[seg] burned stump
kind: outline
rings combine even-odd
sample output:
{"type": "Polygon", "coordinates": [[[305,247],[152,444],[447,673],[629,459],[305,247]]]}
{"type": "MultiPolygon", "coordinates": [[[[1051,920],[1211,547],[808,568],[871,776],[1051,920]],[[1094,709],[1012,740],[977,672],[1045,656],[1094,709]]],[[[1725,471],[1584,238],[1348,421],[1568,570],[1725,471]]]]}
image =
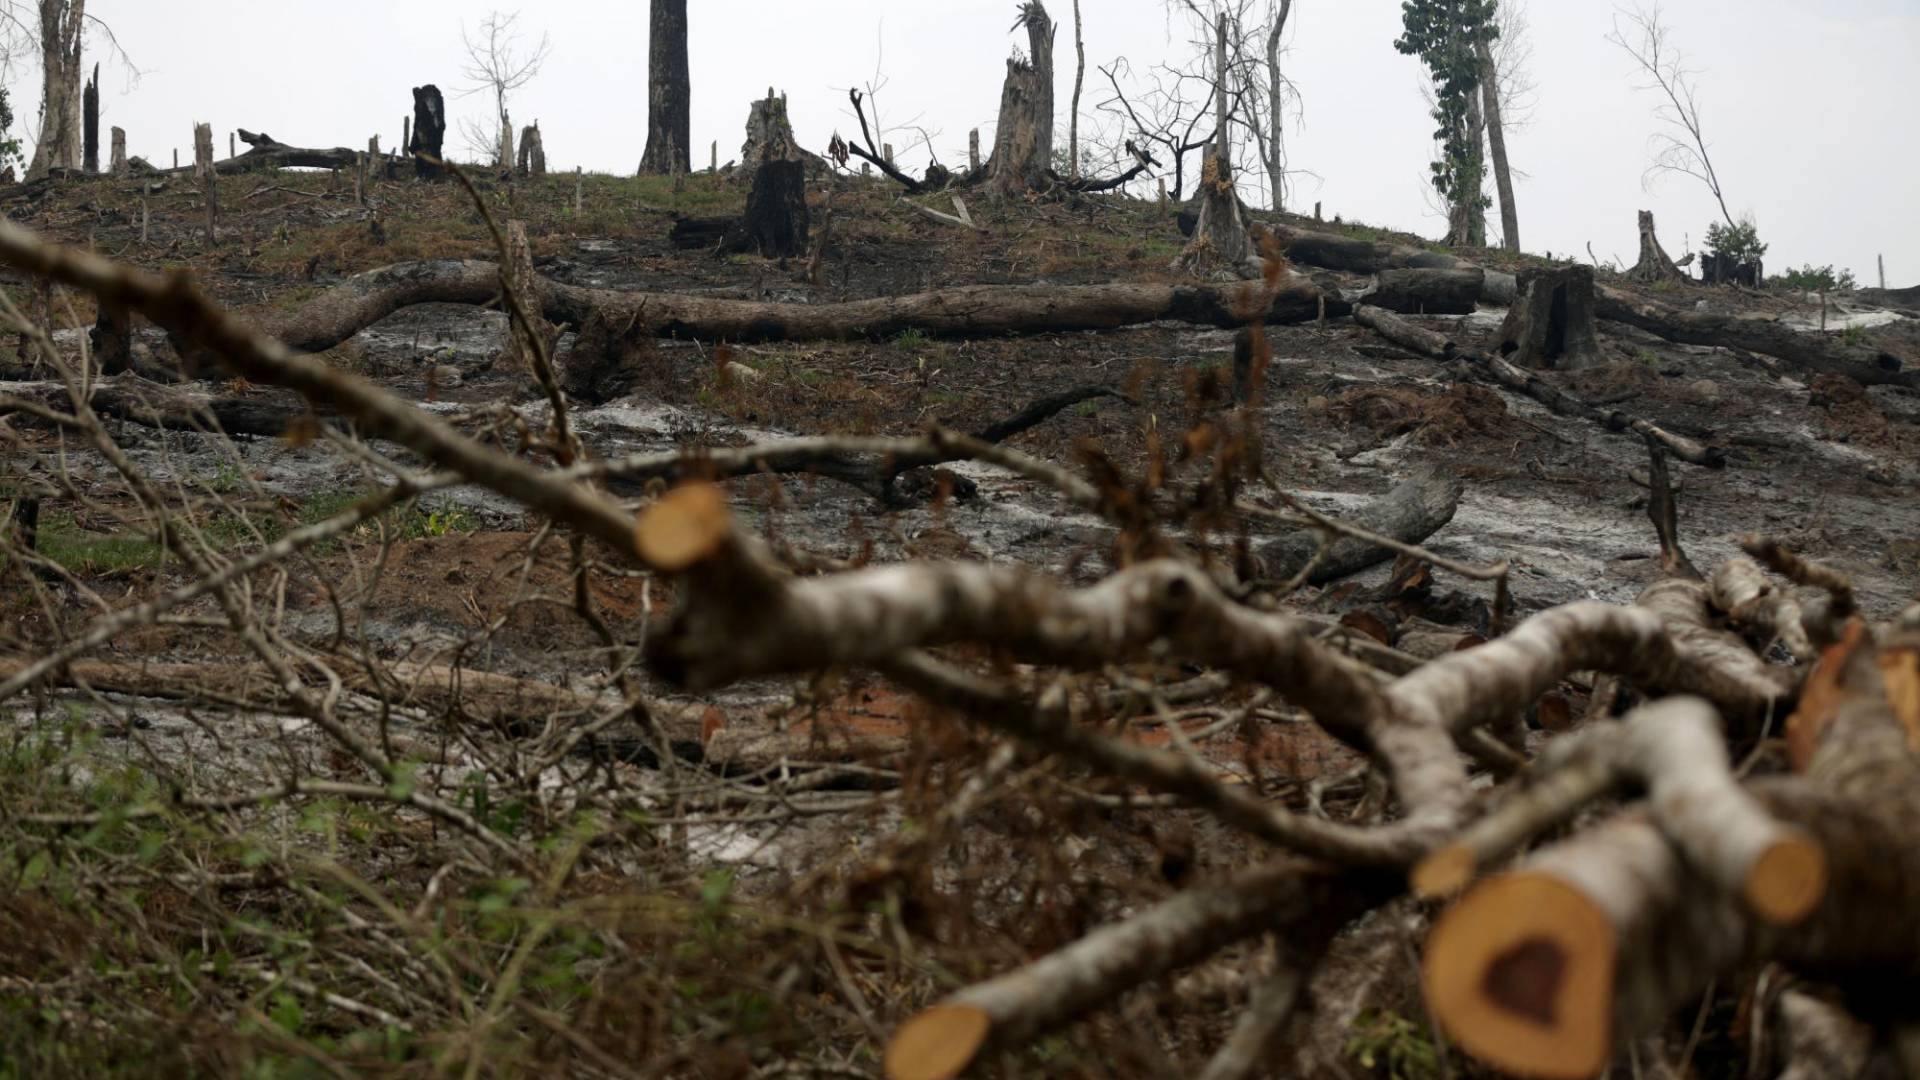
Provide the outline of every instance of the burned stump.
{"type": "Polygon", "coordinates": [[[744,217],[730,231],[723,247],[733,252],[756,252],[764,256],[782,258],[803,254],[807,250],[810,224],[806,197],[804,164],[795,160],[766,161],[756,170],[744,217]]]}
{"type": "Polygon", "coordinates": [[[655,361],[653,331],[635,315],[596,310],[587,316],[567,354],[560,361],[558,375],[562,388],[569,399],[595,405],[604,404],[631,391],[643,369],[655,361]]]}
{"type": "Polygon", "coordinates": [[[1588,266],[1573,266],[1560,269],[1523,271],[1520,275],[1520,293],[1502,326],[1499,349],[1511,362],[1526,368],[1580,369],[1604,362],[1595,332],[1595,290],[1593,269],[1588,266]]]}
{"type": "Polygon", "coordinates": [[[1677,281],[1686,280],[1686,276],[1667,255],[1657,239],[1653,213],[1648,211],[1639,211],[1638,218],[1640,249],[1638,261],[1628,275],[1636,280],[1650,282],[1665,280],[1677,281]]]}
{"type": "Polygon", "coordinates": [[[412,130],[407,150],[416,161],[416,175],[421,179],[437,179],[445,175],[444,167],[440,163],[447,120],[442,92],[435,86],[430,84],[412,89],[415,104],[412,130]]]}

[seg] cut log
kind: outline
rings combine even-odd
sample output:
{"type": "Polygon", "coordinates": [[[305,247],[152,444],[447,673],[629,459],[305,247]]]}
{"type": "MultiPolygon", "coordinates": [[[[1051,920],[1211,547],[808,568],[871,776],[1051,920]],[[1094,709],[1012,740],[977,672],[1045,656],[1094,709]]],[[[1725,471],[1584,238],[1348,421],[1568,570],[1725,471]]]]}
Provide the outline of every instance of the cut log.
{"type": "MultiPolygon", "coordinates": [[[[1425,249],[1379,241],[1367,241],[1332,233],[1320,232],[1275,224],[1267,228],[1283,246],[1286,257],[1297,264],[1359,274],[1378,274],[1384,271],[1402,269],[1485,270],[1476,264],[1458,257],[1425,249]]],[[[1481,301],[1505,307],[1515,301],[1518,283],[1514,275],[1496,271],[1485,271],[1481,301]]]]}
{"type": "MultiPolygon", "coordinates": [[[[1289,276],[1272,287],[1142,283],[1077,286],[967,286],[924,293],[829,304],[785,304],[701,296],[598,290],[540,280],[538,294],[550,322],[580,326],[596,308],[613,317],[641,315],[660,336],[737,341],[884,339],[913,328],[934,335],[969,336],[1116,328],[1164,319],[1234,329],[1256,319],[1272,324],[1304,323],[1326,314],[1345,315],[1349,307],[1302,277],[1289,276]]],[[[257,326],[294,348],[312,351],[329,349],[397,310],[420,303],[490,304],[498,294],[498,267],[488,262],[405,263],[355,276],[294,310],[256,315],[257,326]]]]}
{"type": "MultiPolygon", "coordinates": [[[[169,386],[129,373],[97,382],[89,405],[101,416],[156,429],[184,431],[220,430],[231,436],[279,437],[299,425],[311,425],[314,413],[298,395],[276,390],[254,390],[243,393],[216,394],[188,386],[169,386]]],[[[8,394],[54,408],[71,407],[64,385],[50,383],[8,384],[8,394]]]]}
{"type": "MultiPolygon", "coordinates": [[[[1451,522],[1464,491],[1464,481],[1431,464],[1416,469],[1412,475],[1384,495],[1339,515],[1342,521],[1405,543],[1419,543],[1451,522]]],[[[1307,579],[1315,585],[1333,581],[1394,558],[1395,552],[1352,537],[1340,537],[1307,579]]],[[[1258,549],[1268,579],[1288,580],[1308,566],[1320,548],[1322,538],[1316,530],[1305,530],[1270,540],[1258,549]]]]}
{"type": "Polygon", "coordinates": [[[1604,363],[1594,324],[1594,280],[1592,267],[1574,266],[1561,269],[1524,270],[1519,276],[1520,297],[1510,310],[1501,330],[1498,351],[1510,361],[1523,368],[1575,370],[1604,363]]]}
{"type": "Polygon", "coordinates": [[[718,217],[683,217],[676,219],[669,233],[669,241],[677,249],[684,250],[716,248],[738,221],[737,217],[718,217]]]}
{"type": "Polygon", "coordinates": [[[443,157],[443,143],[446,127],[446,115],[443,94],[434,84],[413,88],[414,108],[411,133],[407,148],[409,155],[414,157],[417,177],[421,179],[437,179],[445,175],[444,165],[440,164],[443,157]]]}
{"type": "MultiPolygon", "coordinates": [[[[1873,999],[1920,976],[1920,924],[1911,915],[1920,898],[1920,770],[1899,705],[1889,698],[1878,649],[1857,622],[1848,639],[1822,659],[1821,671],[1837,671],[1837,693],[1820,706],[1830,711],[1805,778],[1765,781],[1748,788],[1769,816],[1800,831],[1822,855],[1828,885],[1817,905],[1789,925],[1768,925],[1710,872],[1676,846],[1713,838],[1720,823],[1681,805],[1652,821],[1635,812],[1539,853],[1514,872],[1480,884],[1437,922],[1423,963],[1429,1001],[1437,1020],[1472,1054],[1505,1071],[1548,1077],[1586,1077],[1599,1071],[1616,1046],[1665,1022],[1715,978],[1740,965],[1772,961],[1814,977],[1860,986],[1873,999]]],[[[1765,868],[1748,885],[1770,896],[1793,896],[1807,886],[1812,870],[1789,859],[1784,866],[1765,868]]]]}
{"type": "Polygon", "coordinates": [[[1028,54],[1008,59],[993,149],[984,173],[996,194],[1015,195],[1044,188],[1052,161],[1054,111],[1054,72],[1053,59],[1054,25],[1040,0],[1025,0],[1014,28],[1025,27],[1028,37],[1028,54]]]}
{"type": "Polygon", "coordinates": [[[1653,212],[1643,210],[1638,212],[1639,246],[1639,257],[1637,263],[1629,272],[1629,276],[1637,280],[1649,282],[1666,281],[1687,281],[1686,277],[1665,253],[1657,238],[1653,212]]]}
{"type": "Polygon", "coordinates": [[[1597,288],[1595,313],[1599,318],[1625,323],[1677,343],[1739,349],[1772,356],[1809,371],[1843,375],[1863,385],[1894,385],[1920,388],[1920,369],[1909,369],[1901,356],[1867,345],[1852,345],[1840,337],[1801,331],[1764,316],[1747,316],[1691,311],[1602,286],[1597,288]]]}
{"type": "Polygon", "coordinates": [[[805,167],[801,161],[789,159],[765,161],[756,169],[744,216],[722,244],[723,250],[757,253],[768,258],[785,258],[806,253],[809,233],[809,213],[806,200],[805,167]]]}
{"type": "Polygon", "coordinates": [[[1377,275],[1374,284],[1356,301],[1403,314],[1472,314],[1477,308],[1477,302],[1485,287],[1485,272],[1480,269],[1433,269],[1385,269],[1377,275]]]}
{"type": "Polygon", "coordinates": [[[1464,359],[1475,371],[1499,385],[1537,400],[1557,414],[1588,420],[1615,432],[1627,432],[1653,439],[1681,459],[1710,468],[1724,468],[1727,458],[1722,448],[1707,446],[1621,411],[1601,409],[1563,391],[1541,377],[1521,369],[1502,358],[1473,350],[1463,349],[1443,335],[1412,324],[1378,308],[1359,306],[1353,311],[1355,322],[1373,329],[1392,342],[1443,360],[1464,359]]]}

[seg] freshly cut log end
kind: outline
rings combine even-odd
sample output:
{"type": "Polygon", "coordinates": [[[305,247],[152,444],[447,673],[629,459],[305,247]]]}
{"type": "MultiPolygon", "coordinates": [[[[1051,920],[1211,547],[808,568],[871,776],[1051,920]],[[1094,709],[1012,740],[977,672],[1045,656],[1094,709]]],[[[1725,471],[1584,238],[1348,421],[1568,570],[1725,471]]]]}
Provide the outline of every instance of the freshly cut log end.
{"type": "Polygon", "coordinates": [[[1776,925],[1794,925],[1806,919],[1819,905],[1826,895],[1829,876],[1825,852],[1811,836],[1796,835],[1777,840],[1756,860],[1743,890],[1746,905],[1759,916],[1776,925]]]}
{"type": "Polygon", "coordinates": [[[1610,1056],[1617,931],[1600,907],[1578,889],[1556,877],[1541,873],[1518,872],[1487,879],[1441,916],[1430,937],[1423,967],[1423,983],[1430,1011],[1460,1045],[1483,1062],[1520,1076],[1581,1080],[1598,1074],[1610,1056]]]}
{"type": "Polygon", "coordinates": [[[890,1080],[949,1080],[960,1075],[974,1060],[986,1043],[991,1027],[991,1019],[985,1010],[968,1004],[951,1003],[934,1006],[907,1020],[890,1040],[884,1056],[884,1070],[890,1080]]]}
{"type": "Polygon", "coordinates": [[[638,518],[635,535],[636,551],[645,562],[662,571],[673,573],[682,572],[712,556],[727,540],[732,528],[724,494],[717,486],[701,483],[680,487],[665,495],[638,518]]]}
{"type": "Polygon", "coordinates": [[[1470,846],[1462,843],[1454,843],[1433,852],[1416,865],[1410,876],[1410,885],[1416,896],[1424,900],[1436,900],[1456,895],[1470,883],[1478,869],[1478,860],[1470,846]]]}

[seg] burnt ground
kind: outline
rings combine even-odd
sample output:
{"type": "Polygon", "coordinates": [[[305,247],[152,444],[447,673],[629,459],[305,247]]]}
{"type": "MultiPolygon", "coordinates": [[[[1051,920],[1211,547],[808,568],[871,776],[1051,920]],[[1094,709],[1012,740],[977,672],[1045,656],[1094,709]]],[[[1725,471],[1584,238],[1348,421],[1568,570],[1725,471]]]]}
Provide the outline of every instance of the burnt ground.
{"type": "MultiPolygon", "coordinates": [[[[1336,515],[1431,461],[1466,481],[1458,514],[1427,546],[1463,562],[1511,561],[1518,614],[1585,597],[1626,603],[1658,577],[1657,545],[1645,515],[1647,450],[1634,438],[1568,419],[1339,321],[1268,329],[1272,358],[1254,429],[1266,478],[1242,489],[1256,503],[1282,489],[1336,515]]],[[[972,430],[1051,393],[1099,383],[1131,397],[1085,402],[1011,441],[1020,451],[1076,468],[1092,450],[1137,480],[1195,426],[1223,418],[1231,333],[1164,323],[1105,333],[733,346],[664,340],[631,395],[574,416],[594,455],[729,446],[800,434],[917,435],[934,423],[972,430]]],[[[1761,531],[1852,576],[1873,616],[1905,608],[1920,587],[1920,395],[1811,379],[1727,350],[1672,345],[1622,326],[1602,324],[1608,366],[1555,378],[1574,391],[1729,450],[1724,471],[1675,464],[1684,544],[1703,568],[1734,554],[1739,535],[1761,531]]],[[[675,212],[729,213],[744,195],[726,182],[586,179],[578,214],[573,177],[487,189],[496,211],[528,220],[540,271],[559,282],[816,303],[965,284],[1166,280],[1180,241],[1171,211],[1119,199],[970,206],[981,232],[939,225],[900,209],[886,189],[853,184],[837,196],[823,288],[797,282],[796,266],[672,249],[665,238],[675,212]]],[[[514,506],[475,488],[436,492],[382,529],[370,526],[288,569],[278,626],[289,639],[316,650],[352,645],[384,659],[447,662],[603,693],[604,651],[572,608],[564,546],[514,506]]],[[[337,176],[289,174],[222,181],[227,233],[215,251],[200,239],[197,198],[180,178],[149,198],[149,244],[141,245],[140,184],[102,180],[0,196],[12,220],[142,266],[190,270],[222,301],[245,310],[291,306],[351,274],[408,259],[492,256],[480,220],[450,189],[382,183],[367,210],[337,176]]],[[[963,558],[1017,562],[1086,582],[1110,569],[1113,528],[995,466],[950,465],[974,490],[900,509],[828,479],[750,478],[729,485],[738,512],[763,532],[833,559],[963,558]]],[[[84,624],[98,594],[120,607],[188,580],[155,546],[107,549],[129,507],[97,456],[43,429],[16,423],[4,456],[8,477],[50,476],[62,460],[78,485],[41,507],[78,580],[30,590],[7,578],[0,652],[24,656],[84,624]]],[[[494,310],[428,305],[398,313],[332,352],[331,359],[480,432],[511,406],[538,427],[546,407],[530,380],[501,366],[506,317],[494,310]]],[[[376,480],[328,442],[212,438],[109,422],[117,441],[158,480],[214,494],[244,511],[231,542],[333,512],[376,480]]],[[[1094,916],[1162,892],[1168,838],[1142,815],[1087,823],[1084,811],[1061,811],[1086,828],[1079,847],[1006,823],[1009,848],[1031,846],[1080,887],[1051,896],[1037,922],[973,913],[974,929],[913,927],[945,942],[982,945],[981,974],[1070,936],[1094,916]],[[1119,830],[1111,848],[1089,856],[1084,845],[1119,830]]],[[[214,735],[192,708],[160,700],[61,693],[9,706],[23,724],[59,700],[111,727],[135,716],[144,735],[102,744],[108,759],[201,763],[195,775],[239,781],[324,752],[283,715],[238,712],[214,735]]],[[[792,684],[752,683],[707,700],[744,724],[798,723],[824,738],[908,740],[912,762],[984,752],[959,726],[939,721],[880,682],[859,678],[805,689],[796,711],[792,684]]],[[[925,791],[842,818],[704,828],[690,873],[735,866],[749,892],[789,890],[831,852],[882,846],[925,791]]],[[[1222,767],[1283,793],[1352,762],[1313,728],[1278,715],[1266,734],[1221,729],[1206,748],[1222,767]]],[[[239,662],[240,646],[208,628],[162,625],[122,637],[96,656],[159,662],[239,662]]],[[[630,642],[671,609],[670,589],[604,561],[591,586],[602,615],[630,642]]],[[[1805,298],[1673,286],[1660,299],[1818,320],[1805,298]]],[[[1338,615],[1391,572],[1385,565],[1349,581],[1301,591],[1291,605],[1338,615]]],[[[1920,361],[1920,322],[1901,320],[1852,331],[1920,361]]],[[[1424,320],[1466,342],[1496,330],[1498,311],[1424,320]]],[[[1200,865],[1231,865],[1241,848],[1233,841],[1201,829],[1200,865]]],[[[55,298],[68,344],[93,318],[87,299],[55,298]]],[[[1159,1068],[1167,1043],[1148,1034],[1123,1051],[1159,1068]]],[[[1171,488],[1205,473],[1172,457],[1171,488]]],[[[1491,598],[1487,586],[1442,578],[1443,587],[1491,598]]],[[[902,1016],[916,994],[903,991],[881,1020],[902,1016]]],[[[646,768],[621,764],[627,782],[645,788],[646,768]]],[[[142,348],[164,360],[164,340],[147,331],[142,348]]],[[[15,303],[32,304],[27,283],[9,281],[15,303]]],[[[437,738],[423,718],[414,737],[437,738]]]]}

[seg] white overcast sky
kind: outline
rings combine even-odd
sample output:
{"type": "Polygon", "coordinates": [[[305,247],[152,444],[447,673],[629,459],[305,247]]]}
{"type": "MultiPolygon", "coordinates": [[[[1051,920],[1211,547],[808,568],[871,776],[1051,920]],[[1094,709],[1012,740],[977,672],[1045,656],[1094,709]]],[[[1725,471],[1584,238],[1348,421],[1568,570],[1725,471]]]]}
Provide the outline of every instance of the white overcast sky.
{"type": "MultiPolygon", "coordinates": [[[[1891,286],[1920,283],[1920,124],[1920,0],[1666,0],[1674,38],[1697,70],[1710,145],[1735,214],[1752,213],[1772,246],[1768,266],[1835,263],[1873,284],[1875,255],[1884,253],[1891,286]]],[[[414,85],[432,81],[448,91],[453,118],[486,116],[482,98],[452,99],[462,61],[461,30],[514,0],[91,0],[140,70],[137,82],[110,60],[102,79],[104,123],[127,128],[131,151],[161,164],[191,145],[192,122],[260,130],[299,145],[394,144],[414,85]]],[[[717,138],[722,162],[738,156],[748,102],[773,86],[787,92],[799,141],[819,151],[835,130],[854,131],[844,92],[883,71],[886,120],[932,128],[944,160],[964,162],[967,130],[978,125],[989,142],[1015,13],[1013,0],[690,0],[695,163],[717,138]]],[[[1642,190],[1654,98],[1636,90],[1629,59],[1604,41],[1614,8],[1601,0],[1530,0],[1536,102],[1531,125],[1509,135],[1526,249],[1635,258],[1635,210],[1655,210],[1666,246],[1677,255],[1717,217],[1710,195],[1694,181],[1671,177],[1642,190]]],[[[1296,0],[1286,67],[1302,98],[1303,120],[1290,131],[1291,165],[1302,170],[1295,204],[1325,203],[1326,213],[1436,235],[1445,230],[1425,196],[1432,124],[1420,99],[1418,63],[1391,48],[1400,21],[1398,0],[1296,0]]],[[[539,120],[553,167],[631,172],[646,140],[646,0],[531,0],[517,6],[528,37],[549,34],[553,51],[543,74],[511,104],[516,124],[539,120]]],[[[1082,0],[1089,78],[1082,110],[1090,116],[1107,93],[1093,66],[1126,55],[1138,68],[1187,55],[1184,28],[1165,19],[1161,0],[1082,0]]],[[[1055,0],[1062,127],[1072,84],[1071,2],[1055,0]]],[[[14,109],[30,132],[40,92],[30,61],[13,69],[14,109]]],[[[87,46],[94,58],[107,58],[97,31],[87,46]]],[[[917,172],[925,153],[900,153],[917,172]]]]}

